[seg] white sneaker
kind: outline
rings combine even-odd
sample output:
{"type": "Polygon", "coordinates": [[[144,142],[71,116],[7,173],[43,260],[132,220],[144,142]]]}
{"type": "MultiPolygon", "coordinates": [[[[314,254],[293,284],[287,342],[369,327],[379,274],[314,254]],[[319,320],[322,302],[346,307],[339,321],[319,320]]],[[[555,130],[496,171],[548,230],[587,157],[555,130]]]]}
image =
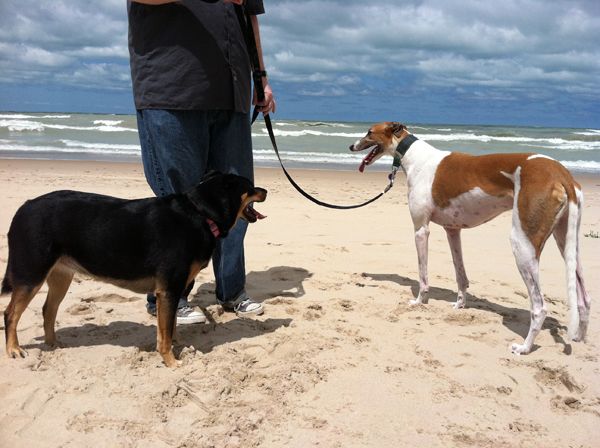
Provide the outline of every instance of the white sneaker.
{"type": "Polygon", "coordinates": [[[263,314],[264,310],[262,303],[255,302],[251,299],[248,298],[234,306],[233,311],[235,311],[238,316],[249,315],[259,315],[263,314]]]}
{"type": "Polygon", "coordinates": [[[206,323],[207,319],[203,312],[199,310],[193,308],[189,306],[185,306],[178,309],[176,314],[177,318],[177,324],[181,324],[183,325],[187,324],[206,323]]]}

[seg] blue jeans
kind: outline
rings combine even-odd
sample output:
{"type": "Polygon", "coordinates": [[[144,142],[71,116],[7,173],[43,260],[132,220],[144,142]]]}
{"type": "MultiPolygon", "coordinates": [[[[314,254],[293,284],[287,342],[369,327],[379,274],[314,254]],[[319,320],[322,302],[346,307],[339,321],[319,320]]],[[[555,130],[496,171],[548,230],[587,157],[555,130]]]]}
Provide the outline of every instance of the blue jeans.
{"type": "MultiPolygon", "coordinates": [[[[241,175],[253,181],[253,163],[250,121],[248,114],[231,111],[208,111],[146,109],[137,111],[137,118],[144,170],[147,181],[156,196],[184,192],[199,183],[205,173],[210,170],[241,175]]],[[[217,301],[232,304],[246,299],[245,284],[245,266],[243,242],[247,227],[247,221],[239,220],[226,238],[218,239],[212,259],[215,278],[217,301]]],[[[187,305],[187,296],[180,300],[179,307],[187,305]]],[[[151,303],[157,299],[149,294],[148,299],[151,303]]]]}

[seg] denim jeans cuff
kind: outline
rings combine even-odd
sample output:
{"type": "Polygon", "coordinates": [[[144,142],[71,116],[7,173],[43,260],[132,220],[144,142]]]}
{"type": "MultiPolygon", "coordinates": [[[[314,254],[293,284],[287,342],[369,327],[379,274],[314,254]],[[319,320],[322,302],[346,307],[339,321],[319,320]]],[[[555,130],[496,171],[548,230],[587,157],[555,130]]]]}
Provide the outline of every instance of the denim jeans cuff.
{"type": "Polygon", "coordinates": [[[217,301],[220,305],[224,305],[229,308],[233,308],[234,307],[248,298],[248,297],[246,292],[244,288],[235,298],[228,300],[223,300],[217,297],[217,301]]]}

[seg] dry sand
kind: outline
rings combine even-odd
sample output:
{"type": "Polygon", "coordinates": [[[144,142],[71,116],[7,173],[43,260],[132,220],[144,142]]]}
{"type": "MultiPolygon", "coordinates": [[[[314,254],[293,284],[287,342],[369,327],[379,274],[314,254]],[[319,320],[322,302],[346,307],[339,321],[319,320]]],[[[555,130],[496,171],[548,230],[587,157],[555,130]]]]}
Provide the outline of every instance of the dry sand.
{"type": "MultiPolygon", "coordinates": [[[[41,291],[24,314],[19,327],[20,341],[30,356],[16,361],[0,355],[0,447],[7,447],[338,447],[598,447],[600,436],[599,306],[593,304],[588,343],[570,343],[566,337],[567,311],[564,266],[553,241],[549,241],[542,258],[541,280],[550,311],[532,354],[513,356],[508,347],[525,336],[529,323],[528,300],[509,247],[510,213],[463,235],[465,261],[471,284],[467,310],[454,310],[455,286],[452,263],[443,230],[432,224],[430,243],[430,300],[428,306],[408,307],[418,287],[417,264],[403,178],[384,199],[355,212],[321,209],[298,195],[278,170],[257,170],[256,184],[269,189],[269,199],[257,208],[269,218],[251,226],[247,238],[247,288],[252,297],[265,303],[265,316],[253,319],[237,318],[214,305],[214,282],[211,267],[200,273],[190,301],[205,310],[212,321],[206,325],[179,326],[176,350],[184,365],[174,371],[163,366],[155,347],[155,320],[145,313],[143,296],[84,278],[76,278],[58,313],[57,332],[63,347],[52,351],[44,345],[41,310],[45,291],[41,291]]],[[[4,273],[7,257],[6,233],[15,210],[27,199],[55,189],[77,189],[131,198],[151,196],[138,164],[0,160],[0,276],[4,273]]],[[[386,185],[385,173],[296,171],[300,183],[324,200],[350,204],[370,197],[386,185]]],[[[581,233],[600,232],[600,177],[579,177],[587,197],[581,233]]],[[[599,298],[600,238],[582,237],[584,272],[591,297],[599,298]]],[[[8,304],[9,296],[0,297],[0,312],[8,304]]]]}

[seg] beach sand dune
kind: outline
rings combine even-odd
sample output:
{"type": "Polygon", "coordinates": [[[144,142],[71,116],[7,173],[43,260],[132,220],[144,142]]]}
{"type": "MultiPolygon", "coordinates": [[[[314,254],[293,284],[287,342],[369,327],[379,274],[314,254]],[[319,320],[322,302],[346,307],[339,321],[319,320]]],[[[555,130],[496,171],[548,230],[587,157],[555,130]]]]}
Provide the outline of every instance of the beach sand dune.
{"type": "MultiPolygon", "coordinates": [[[[564,265],[553,241],[549,241],[542,257],[541,283],[547,298],[549,314],[531,355],[512,356],[508,346],[526,335],[529,324],[529,302],[510,250],[510,213],[463,234],[464,255],[471,286],[466,310],[454,310],[455,288],[453,268],[443,229],[432,225],[430,241],[430,300],[427,306],[408,307],[418,288],[416,255],[403,178],[384,198],[365,208],[352,211],[325,210],[310,203],[296,193],[278,170],[257,170],[256,184],[269,189],[269,197],[259,210],[269,218],[249,227],[246,248],[249,294],[266,305],[265,315],[251,320],[224,314],[214,302],[214,282],[211,267],[200,273],[190,299],[210,317],[207,325],[179,326],[175,351],[184,362],[180,369],[166,369],[155,351],[155,320],[144,311],[144,296],[78,276],[59,310],[56,332],[63,346],[52,351],[43,344],[42,308],[45,286],[23,315],[19,328],[20,341],[30,356],[15,361],[0,354],[0,446],[5,447],[211,447],[380,447],[389,446],[468,447],[597,447],[600,434],[600,313],[594,304],[587,344],[569,342],[566,331],[568,319],[564,265]]],[[[6,234],[13,214],[26,199],[57,189],[75,189],[132,198],[151,196],[139,164],[0,160],[0,270],[3,275],[7,260],[6,234]]],[[[386,173],[298,171],[294,175],[307,190],[326,201],[349,204],[367,199],[386,186],[386,173]]],[[[599,297],[600,240],[583,234],[600,231],[600,177],[577,176],[587,194],[582,226],[583,261],[588,290],[594,299],[599,297]]],[[[6,307],[10,297],[0,297],[0,311],[6,307]]]]}

